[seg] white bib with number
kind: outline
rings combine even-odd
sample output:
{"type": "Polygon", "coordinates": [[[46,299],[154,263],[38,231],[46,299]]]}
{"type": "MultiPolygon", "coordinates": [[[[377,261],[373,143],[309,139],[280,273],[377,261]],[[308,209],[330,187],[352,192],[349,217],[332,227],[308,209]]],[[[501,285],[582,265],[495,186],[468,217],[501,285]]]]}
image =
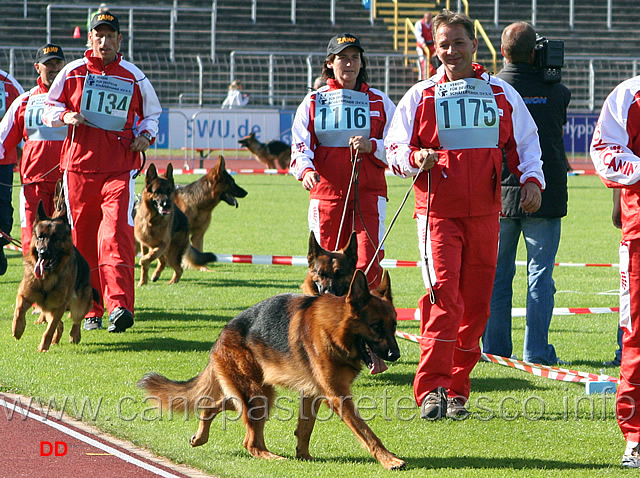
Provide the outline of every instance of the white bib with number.
{"type": "Polygon", "coordinates": [[[330,91],[316,93],[316,103],[314,123],[315,133],[321,145],[333,147],[349,147],[349,137],[362,136],[368,139],[370,134],[370,117],[369,98],[366,93],[345,89],[339,89],[330,91]]]}
{"type": "Polygon", "coordinates": [[[118,131],[122,130],[126,123],[130,104],[134,89],[133,83],[113,77],[102,75],[87,74],[84,85],[81,106],[81,114],[94,125],[103,129],[118,131]]]}
{"type": "Polygon", "coordinates": [[[45,106],[44,102],[47,95],[43,94],[31,95],[28,100],[25,112],[24,121],[29,140],[38,141],[48,140],[51,141],[63,141],[67,135],[68,128],[66,125],[58,127],[48,127],[43,124],[42,115],[45,106]]]}
{"type": "Polygon", "coordinates": [[[474,78],[469,78],[435,85],[435,105],[439,139],[441,148],[450,150],[480,148],[497,148],[499,141],[499,112],[492,89],[487,81],[474,78]]]}

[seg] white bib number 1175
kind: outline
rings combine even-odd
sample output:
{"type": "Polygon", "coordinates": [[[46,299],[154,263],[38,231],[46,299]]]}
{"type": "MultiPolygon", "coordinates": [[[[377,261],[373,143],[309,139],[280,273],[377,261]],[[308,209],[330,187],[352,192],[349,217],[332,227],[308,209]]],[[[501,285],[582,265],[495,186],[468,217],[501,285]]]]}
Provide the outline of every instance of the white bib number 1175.
{"type": "Polygon", "coordinates": [[[435,96],[436,117],[438,128],[438,136],[441,148],[450,149],[497,148],[499,140],[499,110],[491,87],[486,81],[473,78],[460,80],[436,85],[435,96]]]}

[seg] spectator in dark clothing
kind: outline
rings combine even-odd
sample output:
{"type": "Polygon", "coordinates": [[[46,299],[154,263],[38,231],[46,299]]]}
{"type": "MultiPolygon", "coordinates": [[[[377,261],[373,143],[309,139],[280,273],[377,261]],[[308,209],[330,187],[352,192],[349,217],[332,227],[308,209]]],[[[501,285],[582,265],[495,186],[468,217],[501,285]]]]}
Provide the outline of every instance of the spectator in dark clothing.
{"type": "Polygon", "coordinates": [[[520,206],[520,186],[517,177],[503,166],[502,181],[502,208],[497,269],[491,302],[491,314],[483,336],[483,352],[495,355],[510,357],[512,353],[511,325],[512,321],[512,284],[515,273],[515,261],[520,233],[524,237],[527,250],[527,277],[528,285],[526,311],[526,325],[524,343],[524,361],[548,365],[566,363],[559,360],[553,345],[549,344],[548,333],[554,305],[555,286],[552,275],[561,232],[561,218],[567,214],[567,160],[563,142],[563,126],[567,120],[566,112],[572,93],[562,84],[544,82],[541,74],[534,66],[534,55],[536,43],[536,33],[530,24],[519,22],[507,26],[503,32],[501,50],[507,64],[497,76],[512,85],[521,95],[538,128],[546,187],[542,194],[542,205],[536,213],[526,214],[520,206]]]}

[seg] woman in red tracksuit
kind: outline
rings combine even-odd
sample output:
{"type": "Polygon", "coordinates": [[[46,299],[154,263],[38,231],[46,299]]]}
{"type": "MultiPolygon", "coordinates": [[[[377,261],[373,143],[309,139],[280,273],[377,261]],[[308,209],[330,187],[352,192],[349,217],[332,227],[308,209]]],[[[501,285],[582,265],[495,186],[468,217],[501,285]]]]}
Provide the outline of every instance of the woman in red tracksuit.
{"type": "Polygon", "coordinates": [[[34,66],[39,75],[36,86],[20,96],[12,104],[0,124],[0,158],[4,157],[6,150],[12,151],[24,139],[22,157],[20,163],[20,174],[22,186],[20,196],[21,237],[23,254],[28,254],[33,226],[39,201],[42,200],[45,211],[48,215],[52,215],[54,208],[53,199],[56,183],[62,176],[59,166],[62,143],[67,133],[67,127],[49,128],[42,123],[42,115],[44,108],[44,100],[54,79],[65,64],[65,58],[61,46],[48,44],[38,50],[34,66]]]}
{"type": "Polygon", "coordinates": [[[621,189],[620,201],[622,230],[622,240],[620,246],[620,326],[623,330],[620,378],[617,394],[616,407],[618,423],[626,441],[626,448],[622,458],[622,466],[640,469],[640,272],[640,175],[640,75],[623,82],[614,89],[603,105],[593,136],[590,152],[596,171],[606,186],[621,189]]]}
{"type": "Polygon", "coordinates": [[[310,193],[309,227],[322,247],[333,252],[345,246],[353,230],[357,232],[358,252],[357,269],[366,270],[372,260],[376,259],[367,276],[370,288],[376,288],[383,274],[379,262],[383,257],[383,249],[375,256],[375,252],[384,233],[387,193],[385,175],[386,161],[383,139],[396,106],[384,93],[367,85],[366,62],[362,55],[363,49],[355,36],[345,33],[333,37],[329,43],[323,69],[323,76],[327,84],[318,90],[308,94],[297,110],[292,129],[292,149],[290,171],[310,193]],[[357,178],[352,178],[354,159],[357,178]],[[343,219],[346,200],[347,209],[343,219]]]}
{"type": "Polygon", "coordinates": [[[84,57],[68,64],[58,76],[51,87],[46,102],[44,121],[49,126],[69,125],[68,134],[63,144],[61,161],[74,243],[90,265],[92,286],[101,294],[103,301],[94,304],[85,321],[84,330],[100,329],[105,304],[109,313],[109,332],[122,332],[133,325],[135,256],[132,211],[134,199],[135,172],[141,167],[140,153],[149,147],[157,133],[161,108],[156,94],[148,78],[133,64],[123,59],[118,52],[122,38],[117,17],[109,12],[98,12],[92,19],[88,36],[92,49],[85,52],[84,57]]]}
{"type": "Polygon", "coordinates": [[[503,151],[507,152],[509,169],[520,176],[523,209],[531,213],[539,207],[544,180],[539,142],[535,123],[517,91],[501,79],[488,75],[481,66],[472,62],[477,45],[472,21],[465,15],[445,11],[434,19],[436,51],[443,64],[433,77],[412,87],[400,101],[385,141],[390,167],[394,173],[402,177],[421,175],[415,182],[415,214],[417,218],[420,252],[423,257],[423,275],[428,293],[419,300],[421,320],[421,356],[414,381],[414,394],[423,419],[435,420],[446,417],[465,418],[469,413],[464,407],[470,392],[470,374],[481,355],[479,342],[487,322],[496,266],[501,198],[501,174],[503,151]]]}

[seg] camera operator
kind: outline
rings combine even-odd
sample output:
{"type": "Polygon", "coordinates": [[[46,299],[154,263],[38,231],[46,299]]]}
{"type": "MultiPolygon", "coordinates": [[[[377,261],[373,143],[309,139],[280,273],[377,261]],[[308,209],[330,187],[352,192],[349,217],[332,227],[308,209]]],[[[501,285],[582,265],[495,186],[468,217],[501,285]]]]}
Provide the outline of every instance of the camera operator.
{"type": "Polygon", "coordinates": [[[566,113],[571,94],[567,87],[558,82],[561,73],[557,69],[551,83],[544,73],[544,65],[536,65],[536,33],[530,24],[518,22],[506,27],[502,33],[501,50],[507,64],[497,76],[512,85],[522,97],[538,128],[546,186],[542,194],[542,204],[538,211],[529,215],[520,208],[520,186],[517,176],[510,173],[505,161],[502,171],[502,210],[500,222],[498,261],[491,302],[491,314],[483,336],[483,352],[508,357],[512,355],[511,323],[512,319],[512,284],[515,273],[515,260],[520,233],[524,237],[527,250],[527,282],[526,326],[524,342],[524,361],[547,365],[565,363],[558,359],[555,349],[548,341],[548,333],[554,305],[555,287],[552,274],[561,233],[561,218],[567,214],[567,174],[568,164],[563,142],[563,126],[567,120],[566,113]]]}

